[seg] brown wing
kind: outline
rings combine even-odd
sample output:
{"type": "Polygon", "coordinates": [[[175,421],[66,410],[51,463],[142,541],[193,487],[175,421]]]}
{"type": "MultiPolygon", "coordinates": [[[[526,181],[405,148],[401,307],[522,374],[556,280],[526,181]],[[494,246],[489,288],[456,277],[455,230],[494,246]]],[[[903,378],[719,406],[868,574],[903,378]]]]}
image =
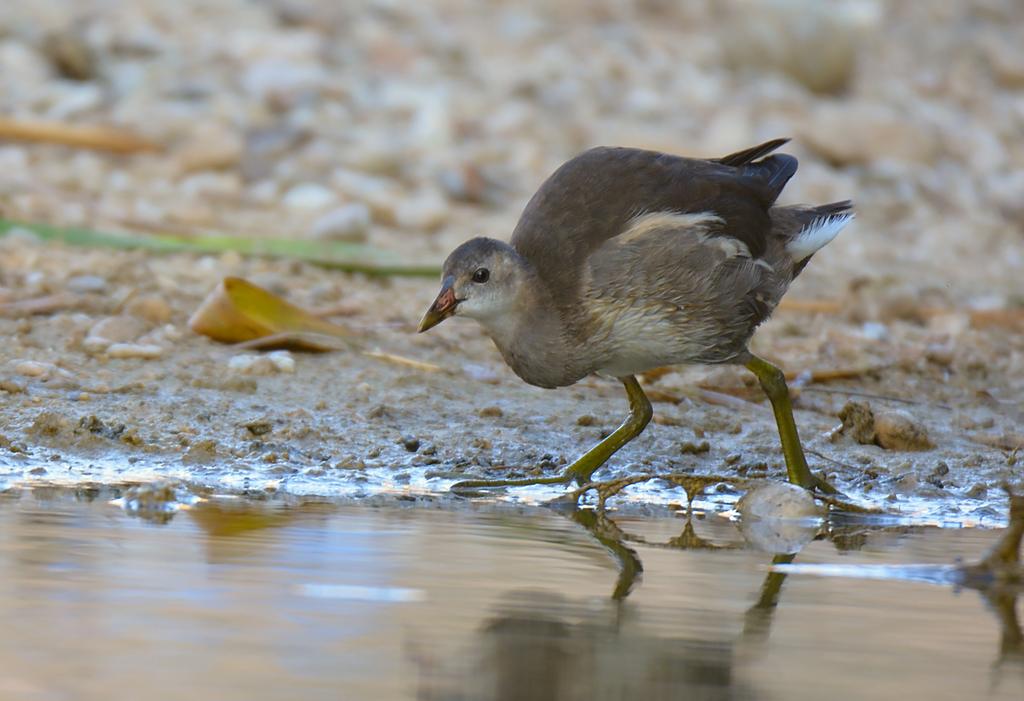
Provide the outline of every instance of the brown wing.
{"type": "Polygon", "coordinates": [[[656,212],[694,213],[711,212],[723,221],[708,234],[741,240],[754,259],[763,255],[772,223],[768,211],[797,167],[796,159],[787,155],[773,155],[751,163],[785,142],[779,139],[717,160],[698,160],[638,149],[596,147],[563,164],[541,187],[527,205],[512,236],[511,244],[537,268],[557,299],[568,302],[578,295],[586,259],[605,242],[622,233],[637,215],[656,212]]]}

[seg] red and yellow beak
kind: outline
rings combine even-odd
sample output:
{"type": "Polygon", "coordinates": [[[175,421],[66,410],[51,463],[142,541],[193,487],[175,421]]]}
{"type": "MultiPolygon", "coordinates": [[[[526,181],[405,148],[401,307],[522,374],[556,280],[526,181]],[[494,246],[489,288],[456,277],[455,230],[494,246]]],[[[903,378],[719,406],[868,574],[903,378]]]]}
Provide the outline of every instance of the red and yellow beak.
{"type": "Polygon", "coordinates": [[[419,334],[435,326],[454,314],[460,300],[456,299],[453,287],[454,281],[451,277],[447,277],[443,280],[441,290],[432,304],[423,317],[418,328],[419,334]]]}

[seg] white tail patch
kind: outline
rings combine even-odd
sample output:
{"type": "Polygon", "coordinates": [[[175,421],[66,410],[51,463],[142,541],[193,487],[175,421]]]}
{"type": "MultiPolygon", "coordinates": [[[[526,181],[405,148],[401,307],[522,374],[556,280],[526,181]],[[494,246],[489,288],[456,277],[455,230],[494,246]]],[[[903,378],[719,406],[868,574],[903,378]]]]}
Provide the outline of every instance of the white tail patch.
{"type": "Polygon", "coordinates": [[[853,211],[844,213],[824,216],[814,220],[802,230],[786,244],[786,249],[795,262],[803,261],[833,240],[838,234],[854,217],[853,211]]]}

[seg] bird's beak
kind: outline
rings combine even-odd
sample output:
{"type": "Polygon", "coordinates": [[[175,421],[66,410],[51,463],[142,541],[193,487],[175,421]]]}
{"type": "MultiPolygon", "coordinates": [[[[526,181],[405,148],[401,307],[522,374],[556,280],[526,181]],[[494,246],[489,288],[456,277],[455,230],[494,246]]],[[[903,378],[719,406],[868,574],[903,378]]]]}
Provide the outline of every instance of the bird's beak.
{"type": "Polygon", "coordinates": [[[446,277],[442,282],[442,288],[433,303],[422,318],[418,328],[419,334],[435,326],[454,314],[460,300],[456,299],[453,287],[454,281],[451,277],[446,277]]]}

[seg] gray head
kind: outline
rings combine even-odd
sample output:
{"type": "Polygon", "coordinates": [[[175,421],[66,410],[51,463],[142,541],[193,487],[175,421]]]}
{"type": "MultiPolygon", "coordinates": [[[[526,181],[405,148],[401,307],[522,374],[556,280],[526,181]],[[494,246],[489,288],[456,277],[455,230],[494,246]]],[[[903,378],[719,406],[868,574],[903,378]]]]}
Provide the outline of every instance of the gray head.
{"type": "Polygon", "coordinates": [[[500,323],[500,318],[524,303],[529,293],[532,271],[529,265],[510,245],[497,240],[480,237],[469,240],[455,249],[444,262],[441,290],[419,325],[419,332],[426,331],[452,315],[459,315],[475,319],[488,327],[500,323]]]}

